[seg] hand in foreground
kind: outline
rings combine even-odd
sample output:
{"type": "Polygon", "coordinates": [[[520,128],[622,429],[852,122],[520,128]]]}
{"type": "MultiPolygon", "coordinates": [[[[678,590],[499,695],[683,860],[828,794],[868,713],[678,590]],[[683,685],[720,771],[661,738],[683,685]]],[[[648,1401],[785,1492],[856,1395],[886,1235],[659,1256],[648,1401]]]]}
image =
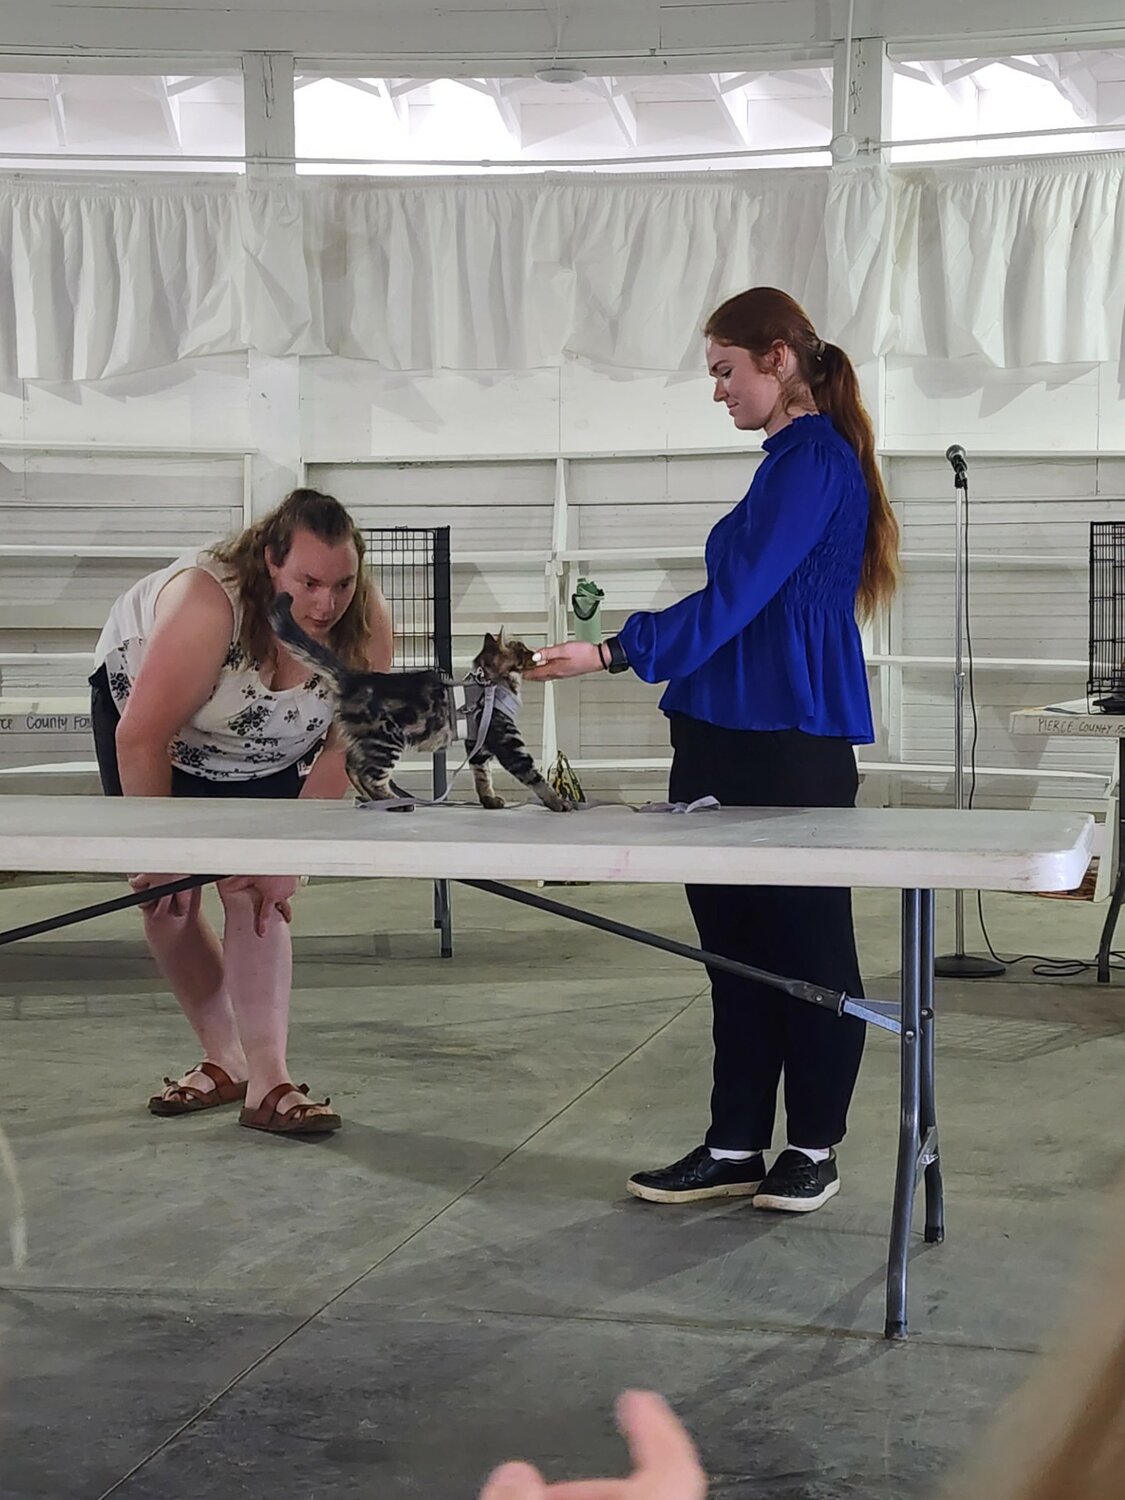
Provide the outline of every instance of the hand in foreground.
{"type": "Polygon", "coordinates": [[[627,1441],[633,1463],[633,1473],[625,1479],[591,1479],[547,1484],[535,1468],[523,1463],[505,1464],[492,1474],[481,1493],[480,1500],[704,1500],[708,1483],[692,1441],[681,1423],[660,1396],[651,1392],[632,1391],[621,1395],[616,1406],[617,1423],[627,1441]]]}
{"type": "Polygon", "coordinates": [[[577,676],[604,670],[598,645],[588,642],[576,641],[565,644],[539,648],[534,654],[538,665],[522,674],[524,680],[543,681],[577,676]]]}
{"type": "MultiPolygon", "coordinates": [[[[157,917],[171,916],[182,917],[188,914],[193,894],[193,890],[186,890],[175,894],[164,896],[155,901],[141,904],[141,909],[145,914],[157,917]]],[[[168,884],[183,877],[175,874],[136,874],[128,877],[128,882],[132,890],[136,892],[168,884]]]]}
{"type": "Polygon", "coordinates": [[[227,878],[219,883],[220,890],[230,893],[248,890],[253,900],[255,933],[260,937],[265,937],[268,924],[275,910],[286,924],[290,923],[292,914],[290,902],[299,882],[296,876],[237,876],[227,878]]]}

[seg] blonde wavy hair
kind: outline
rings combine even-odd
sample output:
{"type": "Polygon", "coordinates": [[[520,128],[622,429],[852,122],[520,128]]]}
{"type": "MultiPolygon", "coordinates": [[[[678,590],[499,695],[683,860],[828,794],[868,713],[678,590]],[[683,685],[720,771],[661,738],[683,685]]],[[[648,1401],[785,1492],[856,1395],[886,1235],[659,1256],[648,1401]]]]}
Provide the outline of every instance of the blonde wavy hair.
{"type": "Polygon", "coordinates": [[[365,566],[365,539],[347,510],[333,497],[313,489],[301,488],[291,491],[271,512],[235,536],[208,550],[238,583],[242,609],[239,645],[254,662],[266,660],[273,646],[273,633],[267,615],[276,593],[266,563],[267,550],[275,566],[286,561],[296,532],[307,531],[330,546],[351,540],[358,560],[356,589],[345,613],[333,629],[329,638],[333,651],[351,668],[365,670],[371,585],[365,566]]]}

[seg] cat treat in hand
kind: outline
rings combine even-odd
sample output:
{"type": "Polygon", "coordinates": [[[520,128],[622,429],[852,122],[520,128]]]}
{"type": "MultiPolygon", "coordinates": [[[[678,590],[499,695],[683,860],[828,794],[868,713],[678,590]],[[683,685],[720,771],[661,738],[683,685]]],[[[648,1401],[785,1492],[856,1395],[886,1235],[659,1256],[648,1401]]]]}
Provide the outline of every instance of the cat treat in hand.
{"type": "MultiPolygon", "coordinates": [[[[347,774],[360,796],[370,801],[394,801],[393,772],[404,750],[434,752],[449,748],[456,736],[456,716],[452,709],[448,681],[437,671],[428,669],[398,672],[355,671],[347,667],[334,653],[311,637],[292,619],[290,595],[279,593],[270,610],[271,625],[286,650],[320,676],[333,692],[334,720],[345,748],[347,774]]],[[[511,713],[497,705],[488,723],[483,744],[474,748],[469,760],[479,800],[484,808],[497,809],[506,805],[492,785],[491,762],[495,760],[553,811],[571,811],[573,805],[544,779],[522,740],[511,713]]],[[[487,633],[469,678],[502,689],[518,705],[521,674],[535,663],[538,656],[520,641],[507,641],[502,630],[495,636],[487,633]]]]}

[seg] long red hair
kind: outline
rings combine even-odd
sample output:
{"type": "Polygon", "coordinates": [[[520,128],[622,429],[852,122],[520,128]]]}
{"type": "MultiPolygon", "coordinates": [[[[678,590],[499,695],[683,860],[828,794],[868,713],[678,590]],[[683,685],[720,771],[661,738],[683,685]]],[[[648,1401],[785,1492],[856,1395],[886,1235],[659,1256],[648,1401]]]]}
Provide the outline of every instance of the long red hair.
{"type": "Polygon", "coordinates": [[[857,454],[868,492],[869,506],[865,546],[857,597],[858,613],[866,620],[893,597],[898,581],[899,525],[890,505],[876,461],[873,425],[862,400],[856,371],[848,355],[836,345],[820,339],[806,311],[789,294],[772,287],[754,287],[727,300],[709,317],[704,332],[710,340],[748,350],[763,369],[765,356],[778,341],[793,349],[798,372],[791,391],[782,393],[792,399],[799,395],[801,381],[808,389],[818,409],[825,414],[857,454]]]}

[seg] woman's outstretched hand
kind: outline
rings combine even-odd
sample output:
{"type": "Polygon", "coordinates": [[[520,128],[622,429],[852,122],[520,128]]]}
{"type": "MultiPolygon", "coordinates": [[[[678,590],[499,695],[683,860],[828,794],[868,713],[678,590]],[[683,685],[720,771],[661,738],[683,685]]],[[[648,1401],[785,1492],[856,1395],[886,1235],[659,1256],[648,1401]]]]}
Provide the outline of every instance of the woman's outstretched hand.
{"type": "Polygon", "coordinates": [[[617,1423],[628,1443],[634,1471],[624,1479],[595,1479],[547,1483],[533,1466],[523,1463],[507,1463],[493,1473],[481,1493],[480,1500],[706,1500],[707,1480],[690,1436],[663,1399],[653,1392],[632,1391],[621,1395],[616,1406],[617,1423]]]}
{"type": "Polygon", "coordinates": [[[604,670],[598,645],[587,642],[576,641],[570,643],[539,648],[533,655],[537,666],[522,673],[523,679],[533,681],[543,681],[577,676],[604,670]]]}

